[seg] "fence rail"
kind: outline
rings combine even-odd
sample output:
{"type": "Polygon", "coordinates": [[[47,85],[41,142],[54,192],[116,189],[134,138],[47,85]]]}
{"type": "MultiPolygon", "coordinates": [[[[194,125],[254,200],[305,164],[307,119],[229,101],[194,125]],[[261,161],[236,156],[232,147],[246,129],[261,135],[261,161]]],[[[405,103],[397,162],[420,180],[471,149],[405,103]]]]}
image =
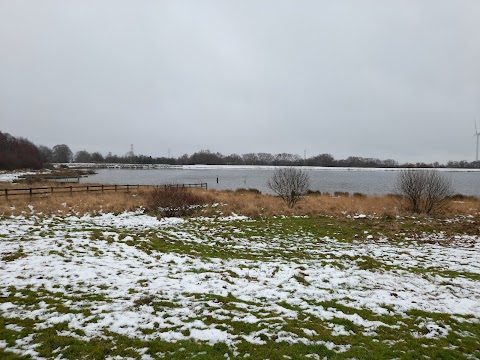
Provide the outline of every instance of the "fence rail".
{"type": "Polygon", "coordinates": [[[10,188],[0,189],[0,197],[4,197],[7,199],[14,196],[28,196],[41,195],[64,194],[71,194],[87,192],[99,192],[103,193],[108,192],[129,192],[132,190],[138,190],[141,188],[165,187],[165,188],[174,187],[202,188],[207,189],[208,187],[207,183],[196,183],[194,184],[175,184],[153,185],[88,185],[66,186],[39,187],[19,188],[10,188]]]}
{"type": "Polygon", "coordinates": [[[25,175],[20,177],[20,179],[24,180],[51,181],[69,183],[71,182],[80,183],[80,180],[81,176],[79,175],[72,176],[67,175],[63,176],[51,175],[25,175]]]}

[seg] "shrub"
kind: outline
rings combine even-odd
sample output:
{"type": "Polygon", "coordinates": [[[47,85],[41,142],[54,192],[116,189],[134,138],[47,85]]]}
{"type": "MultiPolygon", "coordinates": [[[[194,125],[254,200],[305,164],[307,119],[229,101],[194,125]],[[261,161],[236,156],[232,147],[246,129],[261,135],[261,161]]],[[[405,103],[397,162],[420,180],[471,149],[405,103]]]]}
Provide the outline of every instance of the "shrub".
{"type": "Polygon", "coordinates": [[[296,203],[304,196],[308,189],[310,184],[310,178],[306,173],[299,169],[290,167],[288,168],[280,168],[275,170],[273,176],[268,180],[267,184],[270,189],[284,200],[289,208],[293,208],[296,203]]]}
{"type": "Polygon", "coordinates": [[[474,200],[477,200],[477,198],[476,196],[468,195],[459,194],[455,194],[450,196],[450,199],[456,201],[474,200]]]}
{"type": "Polygon", "coordinates": [[[243,194],[248,193],[261,195],[261,191],[255,188],[249,188],[247,189],[243,188],[239,188],[234,191],[237,193],[241,193],[239,194],[245,193],[243,194]]]}
{"type": "Polygon", "coordinates": [[[146,206],[147,210],[151,211],[158,215],[166,217],[185,216],[191,215],[199,206],[205,204],[205,199],[197,194],[194,193],[189,189],[185,187],[169,186],[163,186],[154,188],[147,196],[147,201],[146,206]]]}
{"type": "Polygon", "coordinates": [[[435,170],[418,170],[408,169],[400,172],[395,186],[397,194],[401,196],[401,200],[409,211],[415,213],[431,213],[438,212],[445,208],[448,203],[453,192],[453,188],[450,179],[449,179],[435,170]]]}

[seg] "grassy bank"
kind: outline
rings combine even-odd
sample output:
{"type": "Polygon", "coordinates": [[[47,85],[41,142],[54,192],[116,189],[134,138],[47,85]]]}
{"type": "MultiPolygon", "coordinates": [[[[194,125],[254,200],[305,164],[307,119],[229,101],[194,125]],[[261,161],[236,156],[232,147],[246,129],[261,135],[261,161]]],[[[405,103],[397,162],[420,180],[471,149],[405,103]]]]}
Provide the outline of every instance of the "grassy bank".
{"type": "MultiPolygon", "coordinates": [[[[408,212],[404,210],[395,196],[335,196],[328,194],[309,194],[293,209],[289,209],[281,199],[277,197],[246,190],[230,191],[223,191],[192,189],[194,193],[204,198],[207,204],[220,204],[213,208],[208,206],[203,209],[203,215],[215,216],[219,210],[227,214],[234,213],[252,217],[282,215],[310,215],[351,216],[361,214],[385,217],[408,216],[408,212]]],[[[79,193],[75,194],[36,196],[31,197],[25,196],[11,197],[7,200],[0,197],[0,213],[4,215],[30,213],[32,207],[38,212],[46,214],[67,214],[72,211],[77,213],[120,212],[146,206],[150,192],[149,187],[143,187],[138,191],[134,189],[128,193],[121,192],[117,193],[79,193]]],[[[453,198],[448,207],[438,216],[445,217],[475,214],[480,212],[480,202],[478,198],[457,196],[453,198]]],[[[63,186],[58,183],[35,183],[36,187],[49,186],[63,186]]],[[[2,184],[2,187],[25,187],[25,185],[11,184],[2,184]]]]}
{"type": "Polygon", "coordinates": [[[192,218],[159,219],[136,209],[144,204],[146,193],[89,194],[15,199],[0,206],[0,358],[93,359],[306,359],[477,358],[480,350],[480,254],[478,204],[475,199],[462,199],[440,217],[413,217],[401,211],[392,197],[367,198],[310,196],[291,211],[278,198],[246,192],[201,192],[211,200],[192,218]]]}

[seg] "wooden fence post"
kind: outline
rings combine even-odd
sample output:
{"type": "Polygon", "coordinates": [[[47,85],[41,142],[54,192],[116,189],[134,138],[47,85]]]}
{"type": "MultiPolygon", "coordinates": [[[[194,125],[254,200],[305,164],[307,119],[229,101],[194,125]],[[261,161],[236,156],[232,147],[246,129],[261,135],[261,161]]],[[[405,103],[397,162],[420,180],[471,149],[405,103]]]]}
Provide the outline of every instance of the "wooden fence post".
{"type": "MultiPolygon", "coordinates": [[[[31,198],[33,195],[42,194],[48,194],[48,190],[51,194],[55,194],[56,187],[50,186],[51,187],[37,188],[31,188],[15,189],[1,189],[0,192],[4,193],[5,198],[8,199],[12,194],[11,190],[22,190],[26,192],[21,193],[17,193],[13,192],[13,195],[25,195],[28,193],[31,198]],[[33,190],[45,190],[42,192],[33,193],[33,190]]],[[[161,184],[151,186],[158,189],[162,186],[165,190],[168,188],[173,188],[198,187],[208,189],[208,183],[188,184],[175,184],[161,184]]],[[[129,193],[134,189],[140,190],[140,184],[134,185],[120,185],[116,184],[114,187],[114,191],[117,192],[123,189],[123,187],[126,187],[126,192],[129,193]]],[[[98,186],[91,186],[87,185],[83,186],[75,186],[75,188],[86,188],[86,192],[90,192],[90,187],[96,188],[97,187],[101,187],[102,194],[107,190],[112,190],[110,187],[113,185],[105,185],[103,184],[98,186]]],[[[63,186],[56,189],[69,189],[70,196],[73,195],[73,190],[74,186],[63,186]]],[[[84,192],[80,190],[74,192],[84,192]]],[[[151,187],[147,185],[148,189],[151,187]]],[[[96,190],[91,190],[94,192],[96,190]]]]}

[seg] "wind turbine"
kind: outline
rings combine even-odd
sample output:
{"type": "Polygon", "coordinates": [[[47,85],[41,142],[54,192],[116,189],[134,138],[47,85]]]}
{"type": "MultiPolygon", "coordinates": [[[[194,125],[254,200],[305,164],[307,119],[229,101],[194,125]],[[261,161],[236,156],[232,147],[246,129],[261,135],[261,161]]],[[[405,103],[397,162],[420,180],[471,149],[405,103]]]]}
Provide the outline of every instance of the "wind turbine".
{"type": "Polygon", "coordinates": [[[478,137],[477,138],[476,147],[476,160],[478,163],[479,157],[478,159],[479,145],[479,140],[480,134],[477,129],[476,120],[475,121],[475,130],[476,132],[474,136],[478,137]]]}

